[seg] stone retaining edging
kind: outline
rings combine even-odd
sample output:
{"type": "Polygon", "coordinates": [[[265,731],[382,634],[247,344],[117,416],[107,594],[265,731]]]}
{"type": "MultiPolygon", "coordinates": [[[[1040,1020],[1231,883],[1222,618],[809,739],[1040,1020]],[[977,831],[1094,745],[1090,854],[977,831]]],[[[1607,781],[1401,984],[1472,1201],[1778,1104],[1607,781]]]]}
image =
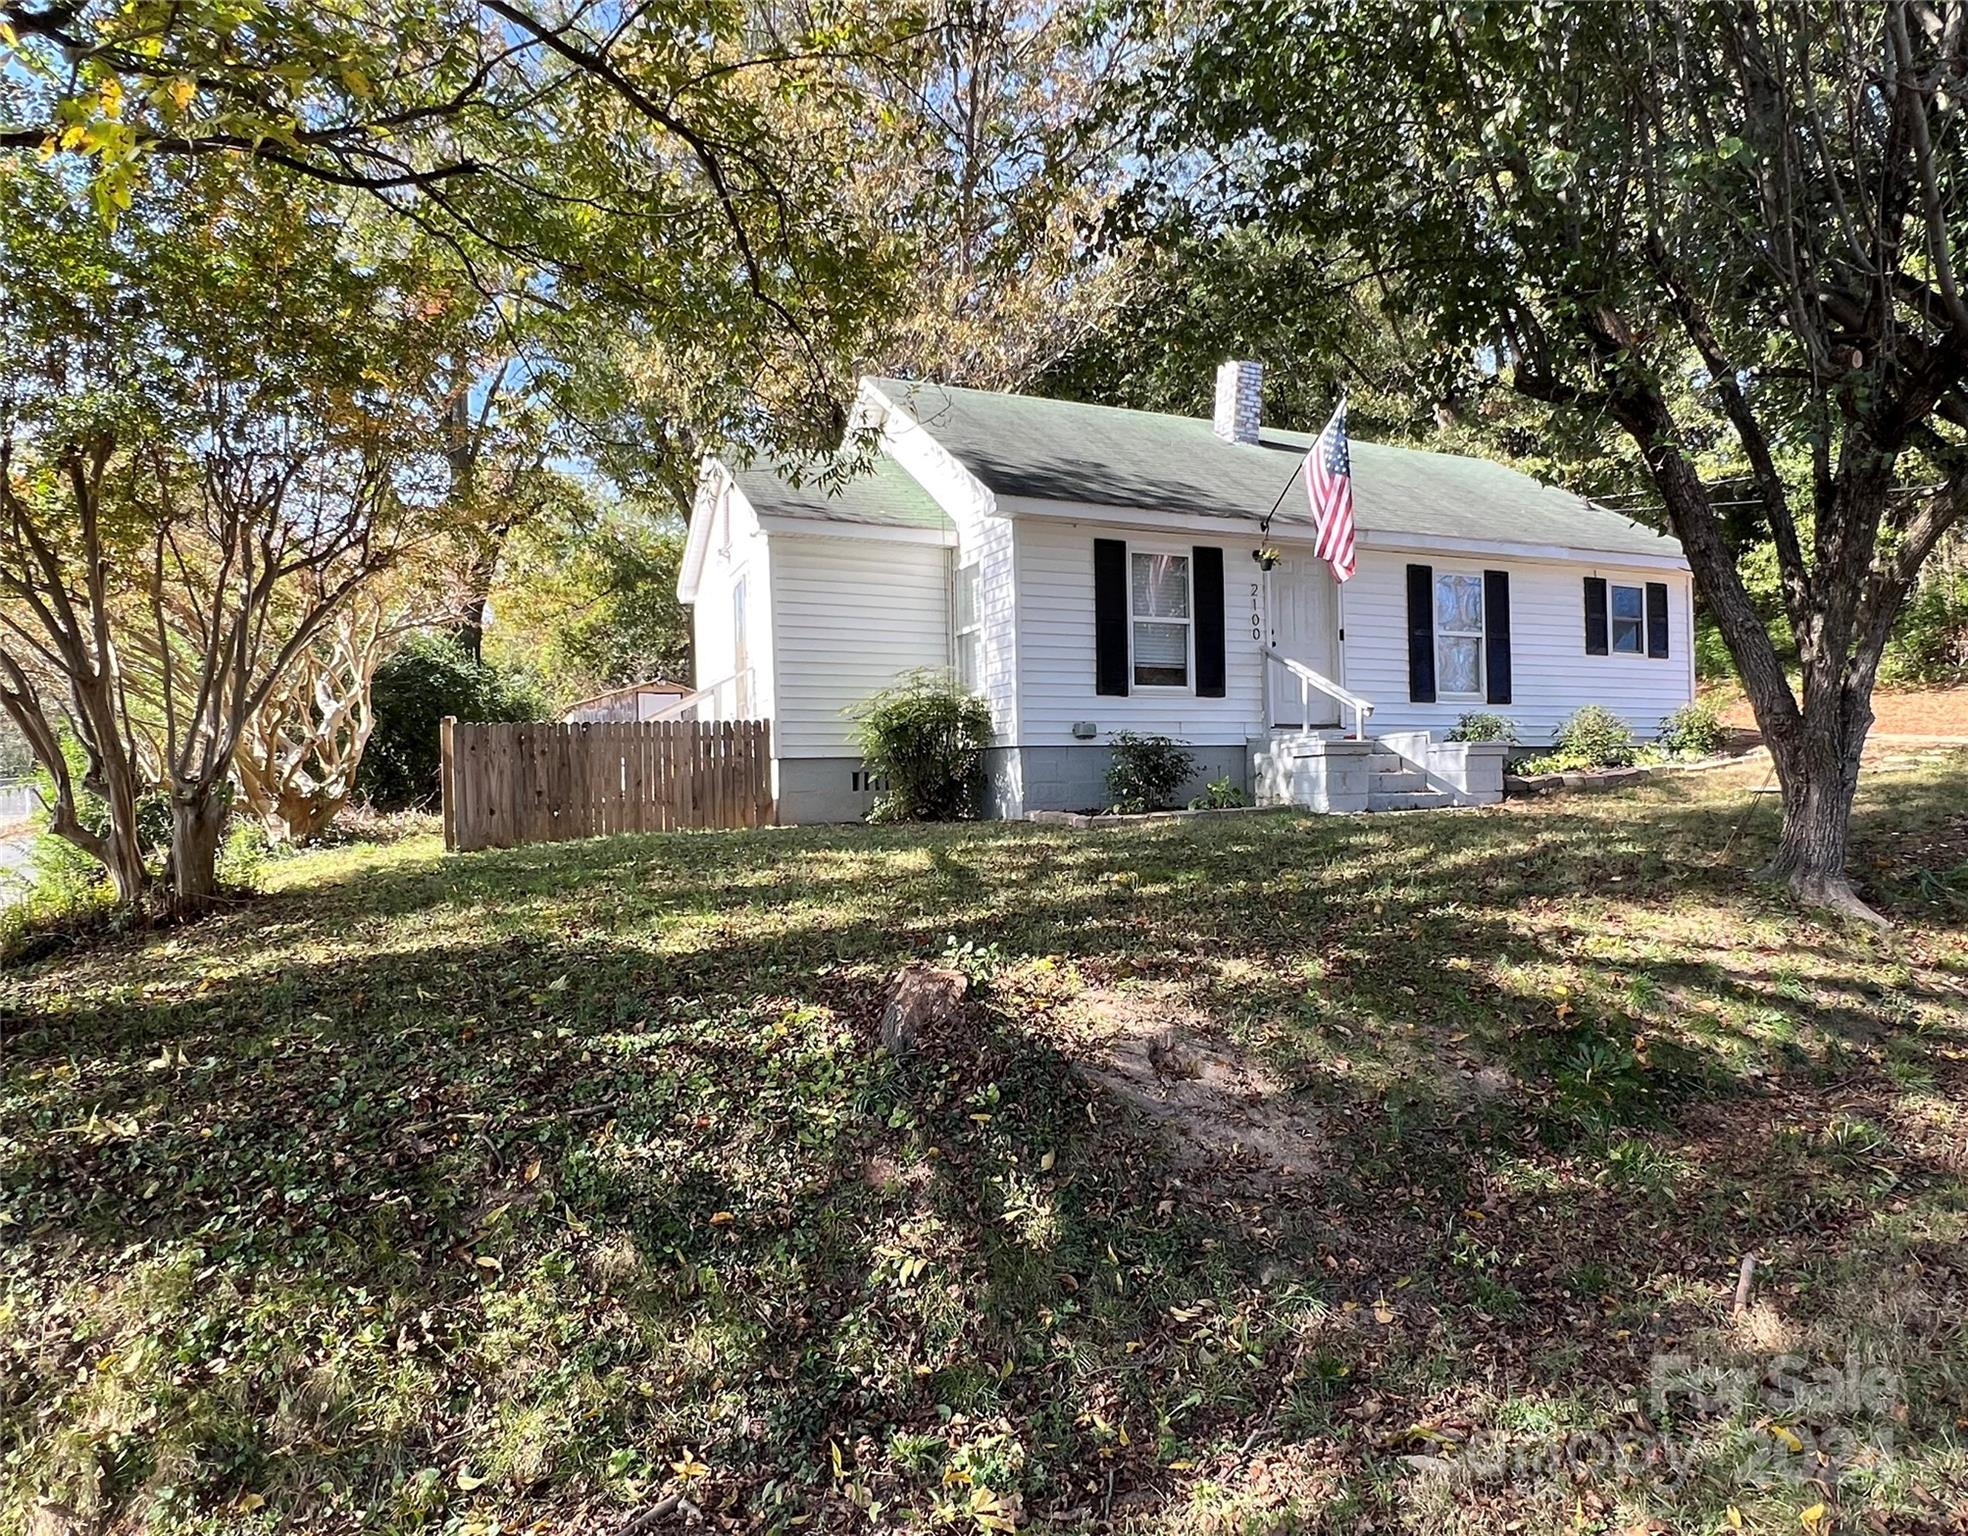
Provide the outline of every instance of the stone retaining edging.
{"type": "Polygon", "coordinates": [[[1112,827],[1147,823],[1273,813],[1299,808],[1283,804],[1277,805],[1184,809],[1128,814],[1106,812],[1084,813],[1053,810],[1034,810],[1026,813],[1025,820],[1040,824],[1080,829],[1112,827]]]}
{"type": "Polygon", "coordinates": [[[1506,773],[1504,780],[1505,794],[1511,797],[1533,796],[1560,790],[1600,790],[1627,786],[1653,778],[1748,765],[1769,760],[1767,749],[1758,747],[1742,754],[1683,762],[1667,762],[1612,769],[1524,775],[1506,773]]]}

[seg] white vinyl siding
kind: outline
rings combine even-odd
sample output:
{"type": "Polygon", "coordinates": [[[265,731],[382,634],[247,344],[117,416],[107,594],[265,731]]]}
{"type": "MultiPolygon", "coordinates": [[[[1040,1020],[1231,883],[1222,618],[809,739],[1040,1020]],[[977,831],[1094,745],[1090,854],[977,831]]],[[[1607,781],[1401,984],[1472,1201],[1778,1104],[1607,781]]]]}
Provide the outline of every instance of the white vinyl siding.
{"type": "Polygon", "coordinates": [[[855,756],[848,710],[912,669],[946,667],[950,647],[949,553],[941,544],[776,534],[771,537],[777,701],[775,754],[786,758],[855,756]]]}
{"type": "Polygon", "coordinates": [[[714,533],[692,606],[693,638],[693,685],[698,688],[718,687],[716,697],[705,704],[701,718],[771,717],[773,707],[772,682],[771,587],[768,545],[742,499],[734,494],[728,506],[718,506],[713,513],[725,524],[714,533]],[[741,710],[735,678],[742,669],[749,677],[748,695],[741,710]]]}
{"type": "Polygon", "coordinates": [[[1229,585],[1249,562],[1247,537],[1196,534],[1191,540],[1163,531],[1021,517],[1001,526],[1015,527],[1018,691],[1016,744],[1027,746],[1071,745],[1075,722],[1093,722],[1101,741],[1116,730],[1167,733],[1199,746],[1240,745],[1263,729],[1262,676],[1243,588],[1229,585]],[[1215,544],[1225,550],[1226,695],[1221,698],[1200,698],[1188,689],[1135,688],[1126,697],[1096,694],[1093,566],[1095,538],[1120,539],[1141,550],[1186,553],[1195,545],[1215,544]]]}
{"type": "Polygon", "coordinates": [[[985,486],[908,413],[863,382],[863,396],[880,406],[884,447],[948,514],[957,530],[957,562],[978,566],[980,693],[990,706],[995,740],[1001,745],[1016,744],[1019,735],[1017,682],[1021,641],[1015,619],[1016,585],[1013,524],[995,513],[995,498],[985,486]]]}
{"type": "Polygon", "coordinates": [[[1431,557],[1430,553],[1361,549],[1356,576],[1342,588],[1345,685],[1376,703],[1369,731],[1430,730],[1439,741],[1462,714],[1474,709],[1498,712],[1513,720],[1525,746],[1545,746],[1558,723],[1583,704],[1600,703],[1622,716],[1641,738],[1656,736],[1660,719],[1688,702],[1692,691],[1691,585],[1686,572],[1555,561],[1513,561],[1506,557],[1431,557]],[[1512,697],[1507,705],[1439,695],[1435,704],[1409,702],[1405,569],[1410,562],[1430,565],[1435,572],[1505,570],[1510,577],[1512,697]],[[1642,589],[1651,580],[1668,587],[1670,656],[1664,659],[1628,654],[1589,657],[1584,650],[1584,578],[1590,574],[1642,589]]]}

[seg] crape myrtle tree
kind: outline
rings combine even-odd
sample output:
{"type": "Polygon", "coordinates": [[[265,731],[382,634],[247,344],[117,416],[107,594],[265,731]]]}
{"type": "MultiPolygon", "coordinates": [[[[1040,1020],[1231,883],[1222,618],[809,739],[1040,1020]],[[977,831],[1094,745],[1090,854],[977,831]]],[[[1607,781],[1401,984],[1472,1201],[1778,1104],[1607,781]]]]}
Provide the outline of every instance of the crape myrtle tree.
{"type": "Polygon", "coordinates": [[[1616,423],[1634,444],[1745,685],[1781,783],[1782,831],[1767,872],[1805,900],[1876,921],[1847,883],[1848,823],[1882,650],[1920,570],[1968,498],[1968,297],[1963,294],[1963,91],[1968,88],[1968,8],[1888,0],[1508,5],[1357,0],[1344,6],[1261,0],[1192,15],[1177,61],[1147,83],[1144,136],[1188,174],[1161,213],[1341,239],[1399,295],[1399,322],[1431,341],[1495,360],[1500,382],[1535,400],[1616,423]],[[1760,536],[1772,540],[1801,676],[1795,686],[1740,577],[1723,501],[1745,497],[1740,478],[1722,493],[1699,474],[1696,446],[1719,429],[1738,441],[1760,536]]]}
{"type": "Polygon", "coordinates": [[[348,801],[374,721],[371,691],[375,672],[397,632],[388,600],[372,590],[344,605],[279,676],[275,686],[241,728],[231,767],[242,800],[273,840],[303,845],[320,835],[348,801]]]}
{"type": "Polygon", "coordinates": [[[167,790],[171,807],[170,904],[187,912],[209,903],[241,734],[358,594],[445,529],[439,426],[444,362],[477,295],[393,242],[360,251],[344,218],[247,166],[150,166],[114,225],[72,198],[62,169],[16,159],[0,166],[0,557],[0,700],[55,783],[50,827],[102,860],[126,903],[146,892],[135,803],[151,787],[167,790]],[[83,789],[105,801],[108,830],[95,831],[77,811],[83,789]],[[71,782],[60,739],[72,730],[84,752],[84,782],[71,782]]]}

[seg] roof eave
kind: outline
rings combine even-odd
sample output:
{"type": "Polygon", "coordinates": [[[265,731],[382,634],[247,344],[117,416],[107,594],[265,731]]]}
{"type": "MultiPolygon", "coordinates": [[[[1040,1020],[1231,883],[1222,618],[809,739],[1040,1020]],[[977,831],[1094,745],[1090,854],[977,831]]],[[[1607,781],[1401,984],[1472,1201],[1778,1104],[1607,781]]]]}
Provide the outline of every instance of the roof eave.
{"type": "Polygon", "coordinates": [[[818,513],[782,510],[776,512],[756,514],[760,530],[769,535],[816,537],[842,537],[954,546],[959,540],[954,523],[941,528],[829,516],[818,513]]]}
{"type": "Polygon", "coordinates": [[[736,495],[735,478],[727,466],[713,456],[706,455],[700,462],[684,552],[680,561],[676,592],[680,602],[694,604],[700,584],[710,537],[710,526],[715,520],[716,507],[715,502],[716,489],[727,482],[736,495]]]}

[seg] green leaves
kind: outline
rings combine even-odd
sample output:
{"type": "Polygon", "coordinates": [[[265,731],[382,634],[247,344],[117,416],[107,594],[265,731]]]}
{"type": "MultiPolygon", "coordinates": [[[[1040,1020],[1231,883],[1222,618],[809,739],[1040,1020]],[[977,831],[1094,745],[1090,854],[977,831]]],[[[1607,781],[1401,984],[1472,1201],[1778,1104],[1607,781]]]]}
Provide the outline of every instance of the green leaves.
{"type": "Polygon", "coordinates": [[[648,404],[710,437],[738,434],[773,447],[833,448],[846,363],[861,351],[899,272],[900,248],[845,172],[874,77],[855,63],[866,51],[895,45],[894,20],[839,11],[813,34],[753,28],[748,7],[703,8],[677,0],[639,8],[615,26],[547,0],[381,0],[338,10],[292,0],[172,5],[89,0],[37,13],[34,27],[9,34],[5,147],[45,152],[80,173],[70,184],[104,223],[128,213],[143,184],[166,185],[232,159],[253,159],[304,188],[327,218],[346,218],[350,191],[395,227],[379,238],[428,245],[495,304],[519,299],[565,317],[569,330],[639,357],[638,381],[648,404]]]}

